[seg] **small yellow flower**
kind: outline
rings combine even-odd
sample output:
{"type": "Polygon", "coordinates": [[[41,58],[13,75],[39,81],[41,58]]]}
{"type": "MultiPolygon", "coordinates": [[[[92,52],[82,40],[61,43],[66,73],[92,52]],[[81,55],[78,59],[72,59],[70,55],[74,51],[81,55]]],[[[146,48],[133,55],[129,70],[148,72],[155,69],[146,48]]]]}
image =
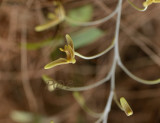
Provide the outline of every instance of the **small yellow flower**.
{"type": "Polygon", "coordinates": [[[64,46],[64,49],[60,48],[60,51],[65,52],[67,57],[65,58],[60,58],[48,64],[43,68],[45,69],[49,69],[59,65],[71,63],[75,64],[74,63],[76,62],[75,57],[75,53],[74,48],[73,41],[69,35],[67,33],[66,37],[67,45],[64,46]]]}
{"type": "Polygon", "coordinates": [[[133,114],[133,112],[130,106],[124,97],[121,97],[120,99],[120,103],[123,111],[125,112],[127,116],[129,116],[133,114]]]}
{"type": "Polygon", "coordinates": [[[146,0],[143,4],[144,7],[147,7],[153,3],[160,3],[160,0],[146,0]]]}
{"type": "Polygon", "coordinates": [[[56,8],[54,13],[49,13],[48,16],[49,19],[53,19],[51,20],[46,23],[35,27],[35,31],[40,32],[38,31],[42,31],[55,26],[64,21],[65,17],[65,12],[63,7],[61,3],[57,1],[56,2],[55,0],[54,5],[58,7],[56,8]]]}

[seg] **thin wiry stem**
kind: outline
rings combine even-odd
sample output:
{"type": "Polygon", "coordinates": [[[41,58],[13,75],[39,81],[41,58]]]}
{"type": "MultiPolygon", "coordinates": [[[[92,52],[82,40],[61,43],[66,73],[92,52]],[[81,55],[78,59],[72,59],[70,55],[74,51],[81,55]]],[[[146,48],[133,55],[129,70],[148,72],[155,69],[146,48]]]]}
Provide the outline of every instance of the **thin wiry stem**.
{"type": "MultiPolygon", "coordinates": [[[[99,86],[106,82],[110,79],[114,69],[115,69],[115,65],[114,64],[116,63],[113,63],[113,64],[110,71],[105,78],[101,80],[96,82],[96,83],[86,86],[82,87],[73,87],[62,85],[56,82],[53,83],[56,85],[53,85],[57,87],[55,88],[57,88],[68,91],[83,91],[91,89],[99,86]]],[[[51,79],[47,80],[48,83],[48,81],[52,81],[54,80],[51,79]]]]}
{"type": "Polygon", "coordinates": [[[86,106],[88,105],[85,105],[82,107],[85,112],[86,112],[91,116],[95,118],[98,118],[102,116],[102,113],[98,113],[93,111],[88,107],[86,106]]]}
{"type": "Polygon", "coordinates": [[[108,116],[111,109],[111,106],[114,94],[115,86],[115,76],[116,66],[117,60],[116,62],[117,58],[116,60],[116,55],[115,55],[112,68],[113,68],[111,72],[111,80],[110,84],[111,82],[111,87],[109,96],[106,106],[104,110],[104,112],[102,116],[101,120],[103,120],[103,123],[107,123],[108,116]]]}
{"type": "Polygon", "coordinates": [[[62,89],[68,91],[83,91],[91,89],[99,86],[103,84],[104,83],[109,80],[111,75],[109,74],[108,73],[107,77],[91,85],[90,85],[83,87],[74,87],[64,86],[60,86],[57,88],[62,89]]]}
{"type": "Polygon", "coordinates": [[[85,100],[82,95],[78,92],[74,92],[73,95],[76,100],[85,112],[89,114],[89,115],[93,117],[98,118],[102,115],[102,113],[98,113],[91,110],[86,104],[85,100]]]}
{"type": "Polygon", "coordinates": [[[117,95],[115,91],[114,92],[114,98],[113,98],[118,107],[123,111],[123,109],[117,98],[117,95]]]}
{"type": "Polygon", "coordinates": [[[72,19],[66,16],[65,19],[67,22],[80,26],[94,26],[105,22],[112,18],[117,12],[118,10],[118,6],[120,1],[118,1],[116,8],[112,13],[104,18],[102,18],[102,19],[90,22],[79,22],[72,19]]]}
{"type": "Polygon", "coordinates": [[[107,123],[108,115],[110,111],[113,98],[114,94],[114,92],[115,91],[111,90],[109,96],[105,109],[103,114],[102,115],[95,123],[101,123],[102,120],[104,122],[102,123],[107,123]]]}
{"type": "Polygon", "coordinates": [[[148,7],[147,5],[145,8],[140,8],[138,7],[129,0],[127,0],[130,5],[134,8],[139,11],[146,11],[148,7]]]}
{"type": "Polygon", "coordinates": [[[119,0],[118,12],[116,24],[115,39],[115,43],[114,52],[115,50],[114,54],[113,69],[111,77],[111,88],[109,98],[104,111],[103,118],[103,123],[107,123],[108,115],[110,111],[113,98],[114,94],[115,86],[115,74],[117,62],[119,61],[119,52],[118,48],[119,36],[120,22],[121,18],[121,14],[122,0],[119,0]]]}
{"type": "MultiPolygon", "coordinates": [[[[114,91],[111,89],[109,96],[108,101],[105,108],[103,116],[103,123],[107,123],[108,117],[108,115],[111,109],[111,106],[114,94],[114,91]]],[[[111,81],[112,83],[112,80],[111,81]]]]}
{"type": "Polygon", "coordinates": [[[95,55],[91,56],[86,56],[79,54],[81,53],[75,52],[75,55],[83,59],[88,60],[97,58],[109,52],[114,46],[114,38],[111,44],[108,48],[101,52],[95,55]]]}
{"type": "Polygon", "coordinates": [[[156,80],[145,80],[138,77],[134,75],[125,67],[121,61],[121,59],[118,63],[119,65],[127,75],[138,82],[140,82],[140,83],[149,85],[158,84],[160,83],[160,78],[156,80]]]}

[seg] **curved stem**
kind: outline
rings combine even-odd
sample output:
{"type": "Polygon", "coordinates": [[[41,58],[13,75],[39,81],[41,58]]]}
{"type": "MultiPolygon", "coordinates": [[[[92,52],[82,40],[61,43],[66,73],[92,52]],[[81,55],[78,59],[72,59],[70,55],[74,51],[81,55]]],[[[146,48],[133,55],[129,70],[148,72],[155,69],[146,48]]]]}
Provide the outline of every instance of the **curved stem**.
{"type": "Polygon", "coordinates": [[[148,7],[147,6],[144,8],[143,9],[138,7],[129,0],[127,0],[130,5],[134,8],[139,11],[146,11],[146,10],[148,7]]]}
{"type": "Polygon", "coordinates": [[[118,107],[123,111],[124,111],[120,103],[117,98],[116,92],[114,90],[114,97],[113,98],[118,107]]]}
{"type": "Polygon", "coordinates": [[[95,118],[97,118],[101,117],[102,113],[97,113],[93,111],[85,104],[84,104],[82,108],[83,108],[83,110],[87,112],[89,115],[95,118]]]}
{"type": "Polygon", "coordinates": [[[110,79],[113,72],[115,68],[115,64],[114,62],[110,71],[107,76],[103,79],[91,85],[90,85],[83,87],[73,87],[65,86],[56,82],[53,83],[58,84],[56,87],[63,90],[70,91],[83,91],[91,89],[97,87],[101,85],[110,79]]]}
{"type": "MultiPolygon", "coordinates": [[[[109,73],[106,78],[103,79],[91,85],[90,85],[83,87],[76,87],[62,86],[59,87],[57,88],[65,90],[70,91],[83,91],[91,89],[97,87],[101,85],[110,79],[111,75],[110,73],[109,73]]],[[[111,71],[112,71],[112,70],[111,69],[111,71]]]]}
{"type": "Polygon", "coordinates": [[[105,54],[111,50],[114,46],[114,40],[116,39],[113,39],[112,44],[106,49],[100,53],[97,54],[92,56],[84,56],[80,54],[77,52],[75,52],[75,55],[83,59],[88,60],[97,58],[105,54]]]}
{"type": "Polygon", "coordinates": [[[64,85],[57,88],[64,90],[69,91],[83,91],[91,89],[99,86],[104,83],[110,79],[110,76],[107,76],[107,78],[105,78],[91,85],[86,86],[82,87],[74,87],[64,86],[64,85]]]}
{"type": "Polygon", "coordinates": [[[89,115],[93,117],[98,118],[103,114],[101,113],[97,113],[93,111],[86,105],[85,100],[81,94],[77,92],[74,92],[73,95],[76,100],[84,111],[88,113],[89,115]]]}
{"type": "Polygon", "coordinates": [[[113,69],[111,77],[111,88],[109,97],[104,111],[103,118],[103,123],[106,123],[108,119],[109,111],[110,113],[113,98],[114,94],[115,86],[115,77],[116,63],[116,58],[114,58],[113,69]]]}
{"type": "Polygon", "coordinates": [[[130,77],[138,82],[149,85],[158,84],[160,83],[160,78],[156,80],[145,80],[138,77],[133,74],[122,64],[121,59],[118,63],[119,65],[126,74],[130,77]]]}
{"type": "Polygon", "coordinates": [[[122,0],[119,0],[119,3],[117,17],[116,25],[115,36],[115,43],[114,54],[113,69],[111,77],[111,86],[110,95],[104,111],[103,118],[103,123],[107,123],[108,117],[108,115],[110,111],[113,98],[114,94],[115,86],[115,74],[117,62],[119,61],[119,51],[118,49],[119,35],[120,24],[121,16],[122,0]]]}
{"type": "Polygon", "coordinates": [[[70,18],[66,16],[65,19],[67,22],[80,26],[94,26],[105,22],[112,18],[117,12],[118,11],[119,1],[118,3],[115,10],[109,15],[104,18],[100,19],[96,21],[88,22],[79,22],[70,18]]]}
{"type": "Polygon", "coordinates": [[[109,96],[108,101],[106,105],[105,110],[103,116],[103,123],[107,123],[108,115],[110,111],[113,98],[114,94],[113,90],[111,90],[109,96]]]}

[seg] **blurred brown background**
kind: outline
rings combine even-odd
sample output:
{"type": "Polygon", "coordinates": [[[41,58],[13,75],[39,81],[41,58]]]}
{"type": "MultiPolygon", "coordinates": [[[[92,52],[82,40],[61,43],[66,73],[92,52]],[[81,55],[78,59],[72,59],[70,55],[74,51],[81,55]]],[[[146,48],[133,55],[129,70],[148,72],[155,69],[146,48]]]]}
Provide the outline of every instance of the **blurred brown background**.
{"type": "MultiPolygon", "coordinates": [[[[0,93],[0,123],[15,123],[10,117],[11,112],[17,110],[34,113],[43,117],[49,122],[52,119],[58,122],[69,123],[92,123],[97,120],[89,116],[83,111],[73,97],[71,92],[60,90],[56,90],[52,92],[47,91],[45,84],[40,77],[44,74],[50,75],[56,80],[70,86],[83,86],[91,84],[105,77],[109,70],[112,63],[113,51],[112,51],[97,59],[87,61],[79,58],[77,58],[77,63],[73,65],[72,64],[60,66],[49,70],[44,70],[43,67],[53,59],[59,58],[62,55],[54,55],[60,53],[56,49],[64,46],[64,42],[58,46],[55,42],[51,44],[35,50],[28,50],[20,46],[21,42],[25,42],[36,43],[40,41],[45,40],[51,37],[59,36],[64,37],[67,32],[69,34],[89,27],[79,27],[69,26],[64,22],[52,28],[45,31],[39,32],[34,31],[35,26],[46,22],[46,13],[55,11],[51,0],[1,0],[0,11],[0,93]]],[[[160,43],[159,39],[160,33],[160,18],[159,14],[160,10],[160,4],[153,4],[144,12],[137,11],[130,6],[126,0],[124,0],[121,21],[119,48],[122,60],[126,67],[134,74],[144,79],[151,80],[156,79],[160,77],[160,43]]],[[[116,89],[118,97],[124,96],[128,101],[134,112],[134,116],[127,117],[124,112],[121,111],[113,101],[111,111],[109,115],[109,123],[160,123],[160,85],[144,85],[135,81],[127,76],[121,69],[117,68],[116,77],[116,89]]],[[[85,5],[90,4],[94,7],[92,20],[96,20],[105,17],[115,9],[118,0],[61,0],[67,13],[70,10],[85,5]]],[[[115,27],[115,17],[106,22],[99,25],[93,26],[105,32],[105,35],[100,37],[92,43],[76,50],[77,51],[88,56],[92,55],[101,51],[107,47],[113,39],[115,27]]],[[[88,106],[96,112],[102,112],[107,101],[110,87],[109,81],[96,88],[87,91],[81,92],[85,99],[88,106]]],[[[135,0],[134,2],[137,6],[141,7],[143,0],[135,0]]]]}

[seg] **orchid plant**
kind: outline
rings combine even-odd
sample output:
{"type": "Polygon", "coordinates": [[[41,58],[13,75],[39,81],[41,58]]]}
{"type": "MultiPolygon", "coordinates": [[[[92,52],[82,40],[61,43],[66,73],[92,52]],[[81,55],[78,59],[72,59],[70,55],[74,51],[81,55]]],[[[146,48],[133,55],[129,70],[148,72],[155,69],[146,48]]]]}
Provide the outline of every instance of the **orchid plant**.
{"type": "MultiPolygon", "coordinates": [[[[154,80],[145,80],[138,77],[131,73],[123,64],[120,57],[119,52],[119,46],[118,48],[119,42],[119,33],[121,16],[122,0],[118,0],[118,3],[116,9],[108,16],[102,19],[96,21],[90,22],[78,22],[68,18],[65,12],[63,5],[59,2],[53,3],[56,4],[58,8],[55,9],[55,14],[50,14],[48,17],[53,20],[50,21],[45,24],[38,26],[34,29],[37,31],[42,31],[46,29],[50,28],[64,21],[68,21],[68,22],[82,26],[90,26],[98,24],[105,22],[111,18],[116,14],[117,14],[116,24],[115,35],[113,40],[109,47],[108,47],[103,51],[102,52],[92,56],[85,56],[75,51],[73,41],[71,37],[67,34],[66,37],[67,44],[64,47],[64,49],[60,48],[60,52],[61,51],[66,53],[66,58],[60,58],[56,60],[51,62],[44,67],[44,69],[50,69],[60,65],[72,63],[73,64],[77,63],[76,62],[75,56],[77,56],[81,58],[86,60],[98,58],[108,52],[112,49],[114,49],[114,57],[112,66],[110,71],[107,76],[103,79],[91,85],[90,85],[83,87],[72,87],[66,86],[61,84],[49,77],[45,75],[43,76],[43,80],[45,81],[48,86],[48,90],[51,91],[55,90],[57,88],[69,91],[74,91],[73,95],[81,107],[89,114],[94,117],[98,118],[99,119],[95,122],[97,123],[101,123],[100,122],[106,123],[108,118],[108,114],[109,114],[111,108],[112,100],[114,100],[117,105],[121,110],[125,112],[127,116],[132,116],[133,112],[131,108],[125,98],[123,97],[120,98],[120,101],[118,101],[117,96],[115,90],[115,77],[116,67],[117,65],[130,77],[140,83],[145,84],[151,85],[160,83],[160,79],[154,80]],[[89,109],[85,103],[85,99],[80,94],[78,91],[83,91],[91,89],[101,85],[109,80],[111,80],[111,88],[108,100],[105,107],[103,112],[102,113],[98,113],[94,112],[90,109],[89,109]]],[[[147,7],[153,3],[160,3],[160,0],[146,0],[143,4],[144,8],[143,9],[139,8],[135,5],[129,0],[127,0],[132,7],[139,11],[146,11],[147,7]]]]}

